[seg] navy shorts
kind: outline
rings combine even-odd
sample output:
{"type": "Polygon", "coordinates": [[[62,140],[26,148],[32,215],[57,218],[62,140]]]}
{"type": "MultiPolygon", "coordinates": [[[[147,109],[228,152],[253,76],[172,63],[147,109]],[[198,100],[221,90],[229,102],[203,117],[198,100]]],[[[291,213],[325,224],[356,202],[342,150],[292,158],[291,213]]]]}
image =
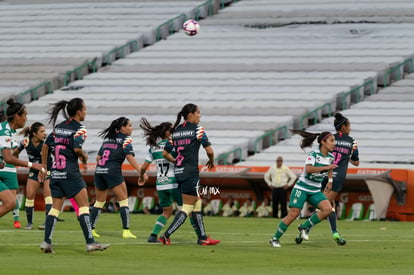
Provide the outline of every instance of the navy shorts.
{"type": "Polygon", "coordinates": [[[83,178],[82,177],[75,179],[55,180],[51,179],[50,186],[52,197],[57,198],[64,198],[62,197],[71,198],[73,197],[77,194],[84,188],[86,188],[86,184],[83,178]]]}
{"type": "Polygon", "coordinates": [[[182,194],[194,196],[199,196],[199,192],[200,182],[199,177],[193,177],[181,178],[176,176],[177,181],[181,190],[182,194]]]}
{"type": "Polygon", "coordinates": [[[123,176],[121,175],[100,174],[95,174],[94,181],[94,186],[100,190],[106,190],[114,187],[121,184],[124,180],[123,176]]]}

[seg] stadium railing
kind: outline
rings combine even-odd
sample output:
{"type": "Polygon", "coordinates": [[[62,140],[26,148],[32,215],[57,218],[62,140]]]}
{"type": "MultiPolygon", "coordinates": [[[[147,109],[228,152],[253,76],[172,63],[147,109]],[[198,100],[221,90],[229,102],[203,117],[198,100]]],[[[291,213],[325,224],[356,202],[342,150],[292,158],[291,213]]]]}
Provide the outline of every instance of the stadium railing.
{"type": "Polygon", "coordinates": [[[288,130],[286,125],[279,127],[268,132],[256,138],[254,148],[254,153],[258,153],[260,151],[258,148],[259,141],[260,142],[262,142],[262,148],[266,148],[263,143],[264,140],[267,139],[267,147],[269,147],[276,144],[279,139],[280,138],[275,138],[275,134],[281,132],[282,134],[281,140],[282,139],[286,139],[288,134],[288,130]]]}

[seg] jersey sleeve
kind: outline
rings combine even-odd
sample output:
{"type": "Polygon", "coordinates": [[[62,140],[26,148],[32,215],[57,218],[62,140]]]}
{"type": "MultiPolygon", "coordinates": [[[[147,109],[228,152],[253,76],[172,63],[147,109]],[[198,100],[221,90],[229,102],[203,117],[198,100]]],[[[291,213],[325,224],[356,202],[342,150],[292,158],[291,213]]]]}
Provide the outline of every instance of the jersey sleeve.
{"type": "Polygon", "coordinates": [[[209,141],[209,140],[206,133],[205,132],[204,127],[198,125],[196,129],[196,134],[197,140],[201,143],[204,148],[209,146],[212,144],[209,141]]]}
{"type": "Polygon", "coordinates": [[[305,162],[305,165],[310,165],[314,166],[315,165],[316,157],[316,153],[313,151],[311,151],[308,155],[305,162]]]}
{"type": "Polygon", "coordinates": [[[1,137],[0,135],[0,147],[1,151],[3,149],[12,149],[12,138],[10,136],[6,135],[2,135],[1,137]]]}
{"type": "Polygon", "coordinates": [[[21,152],[22,151],[29,145],[29,137],[24,137],[24,138],[19,144],[18,142],[17,150],[21,152]]]}
{"type": "Polygon", "coordinates": [[[153,159],[153,157],[152,152],[150,147],[148,147],[148,150],[146,152],[145,161],[149,163],[152,163],[153,159]]]}
{"type": "Polygon", "coordinates": [[[74,135],[74,148],[82,148],[83,144],[86,139],[87,135],[87,131],[85,127],[83,126],[81,126],[76,132],[74,135]]]}
{"type": "Polygon", "coordinates": [[[164,150],[168,152],[168,153],[172,153],[173,149],[174,149],[173,142],[172,138],[170,137],[168,141],[165,145],[164,150]]]}
{"type": "Polygon", "coordinates": [[[51,133],[47,136],[45,141],[44,143],[50,147],[53,146],[53,140],[54,142],[53,136],[54,136],[53,132],[51,133]]]}
{"type": "Polygon", "coordinates": [[[135,156],[133,147],[132,142],[132,138],[128,136],[129,137],[126,137],[123,141],[122,147],[124,151],[124,152],[126,155],[130,155],[135,156]]]}
{"type": "Polygon", "coordinates": [[[353,147],[352,147],[350,159],[353,161],[358,161],[359,159],[359,152],[357,143],[355,139],[353,139],[353,147]]]}

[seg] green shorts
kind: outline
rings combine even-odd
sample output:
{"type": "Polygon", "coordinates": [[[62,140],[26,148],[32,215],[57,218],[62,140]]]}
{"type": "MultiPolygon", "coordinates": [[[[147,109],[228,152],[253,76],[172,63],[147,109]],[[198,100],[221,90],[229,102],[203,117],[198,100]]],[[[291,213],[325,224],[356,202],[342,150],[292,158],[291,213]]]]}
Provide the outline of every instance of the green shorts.
{"type": "Polygon", "coordinates": [[[18,183],[17,174],[14,172],[9,172],[4,171],[0,172],[0,192],[6,190],[17,190],[18,188],[18,183]]]}
{"type": "Polygon", "coordinates": [[[163,190],[158,190],[159,203],[161,207],[167,207],[171,206],[174,201],[176,202],[178,206],[182,206],[182,195],[179,188],[173,188],[175,189],[163,190]]]}
{"type": "Polygon", "coordinates": [[[291,192],[289,206],[291,208],[297,208],[302,209],[306,201],[316,208],[319,204],[322,201],[327,200],[327,199],[323,193],[319,191],[315,193],[295,188],[293,188],[291,192]]]}

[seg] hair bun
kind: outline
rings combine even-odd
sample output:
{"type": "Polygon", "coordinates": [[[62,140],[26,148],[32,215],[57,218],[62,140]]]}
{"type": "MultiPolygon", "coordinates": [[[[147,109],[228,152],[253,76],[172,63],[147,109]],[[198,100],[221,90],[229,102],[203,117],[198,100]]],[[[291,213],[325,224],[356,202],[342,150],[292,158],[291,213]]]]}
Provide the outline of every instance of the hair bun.
{"type": "Polygon", "coordinates": [[[335,113],[335,118],[338,119],[342,119],[344,116],[340,113],[335,113]]]}
{"type": "Polygon", "coordinates": [[[14,104],[15,103],[13,98],[11,98],[7,100],[7,104],[10,106],[14,104]]]}

